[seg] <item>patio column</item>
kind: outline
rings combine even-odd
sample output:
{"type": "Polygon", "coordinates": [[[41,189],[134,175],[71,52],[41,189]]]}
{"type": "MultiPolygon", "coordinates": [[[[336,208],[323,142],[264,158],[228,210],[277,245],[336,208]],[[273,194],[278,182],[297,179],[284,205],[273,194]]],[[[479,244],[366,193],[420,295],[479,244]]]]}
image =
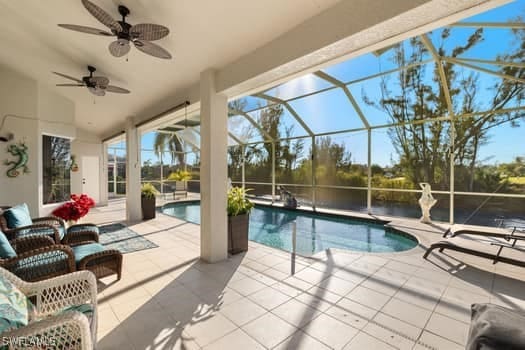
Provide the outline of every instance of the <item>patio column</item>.
{"type": "Polygon", "coordinates": [[[140,135],[131,116],[126,121],[126,127],[125,131],[126,135],[126,219],[129,221],[137,221],[142,220],[141,201],[141,176],[140,153],[140,135]]]}
{"type": "Polygon", "coordinates": [[[201,259],[211,263],[227,259],[227,216],[226,212],[227,190],[227,127],[228,103],[225,95],[216,92],[215,71],[210,69],[201,73],[200,80],[201,126],[201,237],[201,259]]]}

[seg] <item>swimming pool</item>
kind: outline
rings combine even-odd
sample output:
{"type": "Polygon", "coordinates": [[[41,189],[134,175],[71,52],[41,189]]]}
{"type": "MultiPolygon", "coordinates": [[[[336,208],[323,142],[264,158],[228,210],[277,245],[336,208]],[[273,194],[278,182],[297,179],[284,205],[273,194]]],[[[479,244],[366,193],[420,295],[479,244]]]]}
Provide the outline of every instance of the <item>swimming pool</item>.
{"type": "MultiPolygon", "coordinates": [[[[249,235],[250,240],[282,250],[291,251],[291,242],[293,222],[297,223],[297,239],[296,243],[297,253],[304,255],[311,255],[328,248],[335,248],[369,252],[401,252],[415,247],[418,243],[414,236],[385,227],[382,223],[369,220],[357,219],[346,217],[301,211],[261,205],[257,205],[250,214],[249,235]]],[[[186,201],[185,202],[169,203],[162,207],[163,213],[180,219],[198,224],[200,223],[200,201],[186,201]]]]}

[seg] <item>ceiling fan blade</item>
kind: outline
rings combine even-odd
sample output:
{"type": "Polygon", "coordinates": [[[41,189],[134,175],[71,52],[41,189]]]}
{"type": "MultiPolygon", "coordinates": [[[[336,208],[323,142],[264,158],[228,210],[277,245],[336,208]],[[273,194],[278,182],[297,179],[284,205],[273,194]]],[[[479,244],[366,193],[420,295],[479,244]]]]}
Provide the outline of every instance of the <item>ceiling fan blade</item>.
{"type": "Polygon", "coordinates": [[[116,57],[121,57],[127,54],[130,50],[130,46],[129,41],[128,41],[124,39],[118,39],[120,40],[113,41],[109,46],[109,50],[112,55],[116,57]]]}
{"type": "Polygon", "coordinates": [[[96,88],[100,88],[103,89],[108,86],[109,82],[109,78],[100,76],[90,77],[89,80],[90,82],[96,85],[96,88]]]}
{"type": "Polygon", "coordinates": [[[126,89],[120,87],[109,85],[108,85],[105,90],[105,91],[115,93],[127,94],[131,92],[130,91],[126,89]]]}
{"type": "Polygon", "coordinates": [[[161,25],[145,23],[143,24],[138,24],[131,27],[130,32],[132,38],[143,40],[152,41],[161,39],[169,34],[169,29],[161,25]]]}
{"type": "Polygon", "coordinates": [[[163,48],[155,44],[145,40],[138,40],[138,39],[133,41],[134,44],[136,48],[145,53],[153,56],[156,57],[164,59],[171,59],[172,57],[170,53],[166,50],[163,48]]]}
{"type": "Polygon", "coordinates": [[[106,31],[95,28],[77,25],[69,24],[58,24],[58,26],[67,29],[85,33],[104,36],[113,36],[115,35],[106,31]]]}
{"type": "Polygon", "coordinates": [[[98,88],[88,87],[88,90],[93,94],[97,96],[105,96],[105,91],[102,89],[98,88]]]}
{"type": "Polygon", "coordinates": [[[88,0],[81,0],[83,5],[88,11],[92,15],[99,21],[115,32],[121,32],[123,27],[106,12],[102,9],[93,3],[88,0]]]}
{"type": "Polygon", "coordinates": [[[80,84],[83,84],[83,81],[79,79],[60,73],[52,71],[54,72],[51,72],[57,75],[65,78],[76,82],[80,84]]]}
{"type": "Polygon", "coordinates": [[[82,87],[85,85],[83,84],[56,84],[56,86],[65,87],[82,87]]]}

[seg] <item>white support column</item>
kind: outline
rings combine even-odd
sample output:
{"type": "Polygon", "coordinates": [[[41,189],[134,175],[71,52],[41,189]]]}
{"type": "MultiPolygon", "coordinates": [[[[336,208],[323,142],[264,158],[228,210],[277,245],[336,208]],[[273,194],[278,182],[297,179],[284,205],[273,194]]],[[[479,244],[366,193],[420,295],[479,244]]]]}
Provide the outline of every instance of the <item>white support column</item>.
{"type": "Polygon", "coordinates": [[[102,165],[100,171],[100,177],[101,181],[100,186],[100,194],[99,203],[96,205],[103,206],[108,206],[108,180],[109,182],[108,175],[108,144],[104,142],[101,146],[102,151],[102,155],[101,157],[102,161],[102,165]]]}
{"type": "Polygon", "coordinates": [[[449,211],[450,209],[449,216],[449,223],[454,225],[455,220],[454,216],[455,194],[455,150],[454,146],[455,142],[455,117],[453,116],[451,121],[450,130],[450,200],[449,207],[450,205],[449,211]]]}
{"type": "Polygon", "coordinates": [[[164,179],[163,170],[163,165],[164,167],[163,160],[163,151],[161,151],[160,154],[160,191],[164,199],[164,186],[163,177],[164,179]]]}
{"type": "Polygon", "coordinates": [[[311,169],[311,174],[312,180],[311,178],[312,200],[312,207],[315,212],[316,209],[316,200],[317,202],[316,195],[316,166],[317,162],[316,141],[316,137],[312,135],[312,148],[311,169]]]}
{"type": "Polygon", "coordinates": [[[371,170],[372,164],[371,154],[372,150],[371,148],[372,146],[372,131],[369,127],[368,132],[368,155],[367,162],[368,166],[367,175],[367,210],[368,214],[372,214],[372,192],[371,188],[372,182],[372,168],[371,170]]]}
{"type": "Polygon", "coordinates": [[[272,155],[271,153],[272,171],[271,175],[272,183],[271,193],[272,195],[272,204],[274,203],[276,194],[276,178],[275,174],[276,168],[276,152],[275,141],[272,141],[271,145],[271,149],[272,155]]]}
{"type": "Polygon", "coordinates": [[[126,184],[126,213],[128,221],[137,221],[142,220],[141,201],[141,176],[140,153],[140,134],[135,125],[133,118],[129,117],[126,121],[126,184]]]}
{"type": "Polygon", "coordinates": [[[215,71],[210,69],[201,73],[200,80],[201,126],[201,233],[201,259],[211,263],[217,262],[227,258],[227,215],[226,211],[227,191],[227,138],[228,134],[227,129],[228,105],[226,96],[216,92],[215,77],[215,71]]]}
{"type": "Polygon", "coordinates": [[[245,145],[241,145],[242,160],[241,167],[241,176],[242,188],[245,189],[245,151],[246,153],[245,145]]]}

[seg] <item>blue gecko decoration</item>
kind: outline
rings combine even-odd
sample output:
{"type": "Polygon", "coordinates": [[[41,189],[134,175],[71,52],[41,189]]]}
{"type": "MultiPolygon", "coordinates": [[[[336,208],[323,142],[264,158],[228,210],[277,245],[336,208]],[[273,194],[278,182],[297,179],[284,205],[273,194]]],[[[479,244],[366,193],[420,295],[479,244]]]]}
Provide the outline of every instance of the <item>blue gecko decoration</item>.
{"type": "Polygon", "coordinates": [[[4,164],[11,167],[7,170],[6,175],[11,178],[17,177],[21,172],[17,169],[21,169],[22,173],[29,173],[29,168],[27,167],[28,157],[27,152],[28,148],[22,140],[18,145],[14,144],[8,145],[7,152],[19,159],[15,161],[4,160],[4,164]]]}

